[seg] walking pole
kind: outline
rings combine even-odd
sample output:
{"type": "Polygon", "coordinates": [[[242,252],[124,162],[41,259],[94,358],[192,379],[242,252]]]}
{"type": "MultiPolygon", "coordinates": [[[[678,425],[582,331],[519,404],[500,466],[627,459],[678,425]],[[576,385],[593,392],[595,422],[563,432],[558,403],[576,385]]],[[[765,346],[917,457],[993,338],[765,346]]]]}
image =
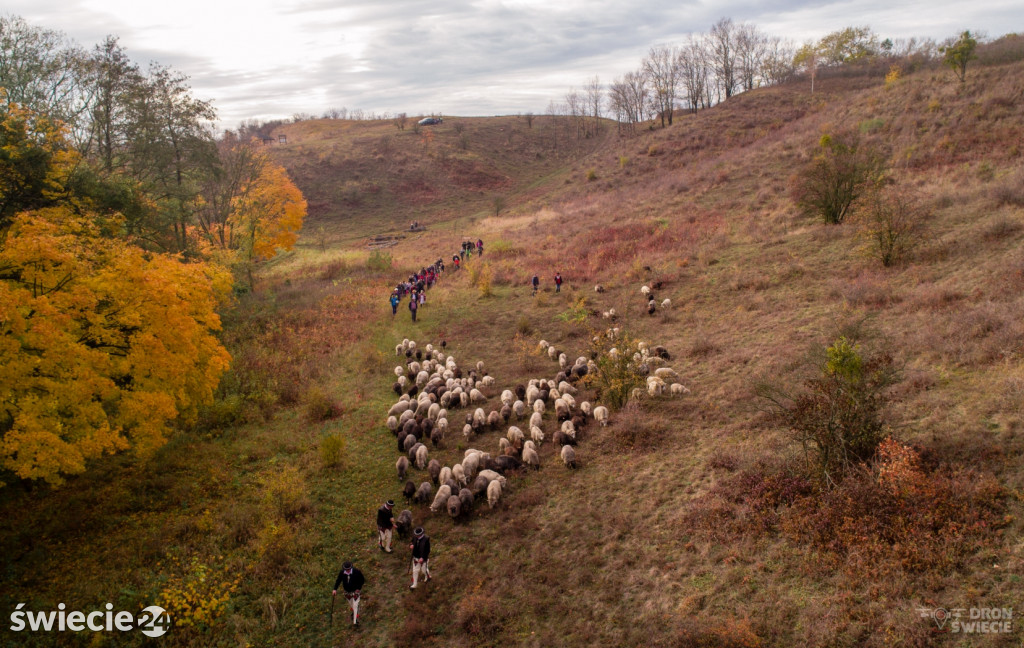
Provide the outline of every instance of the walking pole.
{"type": "Polygon", "coordinates": [[[333,616],[334,606],[336,598],[336,593],[332,593],[332,600],[330,614],[330,623],[333,628],[333,616]]]}

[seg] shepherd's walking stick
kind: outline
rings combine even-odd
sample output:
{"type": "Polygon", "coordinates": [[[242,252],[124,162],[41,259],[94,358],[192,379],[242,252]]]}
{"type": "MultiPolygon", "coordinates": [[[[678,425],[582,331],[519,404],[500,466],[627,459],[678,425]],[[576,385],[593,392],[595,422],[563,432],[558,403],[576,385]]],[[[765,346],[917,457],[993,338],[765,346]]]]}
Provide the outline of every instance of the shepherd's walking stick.
{"type": "Polygon", "coordinates": [[[330,623],[333,628],[333,616],[334,606],[336,598],[336,593],[332,593],[332,600],[330,612],[330,623]]]}

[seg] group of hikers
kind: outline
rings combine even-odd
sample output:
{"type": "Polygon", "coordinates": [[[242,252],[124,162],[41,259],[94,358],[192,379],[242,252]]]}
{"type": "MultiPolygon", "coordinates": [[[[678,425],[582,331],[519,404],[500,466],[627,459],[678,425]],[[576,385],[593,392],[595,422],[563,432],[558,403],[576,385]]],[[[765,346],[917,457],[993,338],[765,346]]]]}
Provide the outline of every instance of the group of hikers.
{"type": "MultiPolygon", "coordinates": [[[[560,290],[563,280],[560,272],[556,272],[553,279],[555,286],[555,291],[557,294],[560,290]]],[[[532,294],[536,295],[540,286],[540,281],[539,276],[535,274],[533,277],[531,282],[533,290],[532,294]]]]}
{"type": "MultiPolygon", "coordinates": [[[[445,270],[445,263],[443,258],[439,258],[432,264],[409,276],[407,280],[396,285],[389,298],[393,316],[397,316],[397,311],[402,299],[407,295],[409,296],[408,306],[413,323],[417,318],[417,312],[426,302],[426,291],[439,280],[440,276],[445,270]]],[[[458,270],[465,259],[471,257],[474,251],[479,255],[483,254],[483,240],[478,238],[475,243],[471,241],[464,241],[458,254],[452,256],[453,269],[458,270]]]]}
{"type": "MultiPolygon", "coordinates": [[[[333,617],[333,602],[340,586],[352,612],[353,626],[358,626],[359,622],[358,609],[362,590],[366,581],[361,571],[350,561],[345,561],[332,589],[332,619],[333,617]]],[[[429,569],[430,539],[422,527],[417,527],[413,532],[413,538],[409,546],[412,558],[412,583],[409,589],[416,589],[421,575],[425,583],[432,579],[429,569]]],[[[394,500],[388,500],[377,511],[378,544],[381,552],[392,553],[391,547],[393,531],[398,527],[393,514],[394,500]]]]}

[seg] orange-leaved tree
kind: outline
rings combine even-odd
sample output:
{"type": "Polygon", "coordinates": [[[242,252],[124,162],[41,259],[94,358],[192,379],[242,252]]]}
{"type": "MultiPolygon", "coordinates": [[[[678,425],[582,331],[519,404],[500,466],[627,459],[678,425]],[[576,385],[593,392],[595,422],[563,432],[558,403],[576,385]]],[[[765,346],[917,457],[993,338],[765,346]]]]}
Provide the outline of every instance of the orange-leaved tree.
{"type": "Polygon", "coordinates": [[[16,214],[0,247],[0,421],[0,467],[11,477],[60,483],[62,476],[83,472],[87,461],[108,453],[130,449],[145,457],[167,440],[172,420],[193,418],[199,405],[210,402],[220,377],[231,359],[215,335],[221,324],[214,308],[227,294],[231,283],[225,271],[207,263],[184,263],[176,256],[146,252],[123,240],[104,236],[95,216],[63,205],[16,214]]]}
{"type": "Polygon", "coordinates": [[[203,192],[203,203],[198,215],[199,229],[206,243],[215,250],[230,253],[231,264],[241,267],[247,272],[251,287],[253,265],[258,261],[273,258],[279,249],[289,250],[297,240],[307,209],[306,201],[283,167],[273,162],[254,142],[245,143],[228,134],[220,143],[220,172],[208,182],[203,192]]]}

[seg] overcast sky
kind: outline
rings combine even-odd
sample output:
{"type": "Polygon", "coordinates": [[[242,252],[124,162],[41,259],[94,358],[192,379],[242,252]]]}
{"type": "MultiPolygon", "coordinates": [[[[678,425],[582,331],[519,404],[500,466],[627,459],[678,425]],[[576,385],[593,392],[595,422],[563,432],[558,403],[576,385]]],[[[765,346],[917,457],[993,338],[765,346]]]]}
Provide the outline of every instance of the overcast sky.
{"type": "Polygon", "coordinates": [[[971,28],[994,37],[1023,28],[1021,0],[952,1],[852,0],[840,2],[785,0],[704,2],[685,0],[357,0],[4,0],[0,11],[23,17],[33,25],[62,31],[89,49],[109,34],[116,35],[130,56],[143,66],[154,60],[189,75],[196,97],[213,102],[224,127],[233,128],[243,119],[270,119],[343,107],[375,112],[474,116],[544,111],[551,99],[560,100],[571,86],[579,87],[596,75],[605,83],[635,67],[653,44],[680,42],[687,34],[706,32],[719,17],[757,24],[764,32],[802,42],[851,25],[868,25],[883,38],[929,37],[939,40],[971,28]]]}

